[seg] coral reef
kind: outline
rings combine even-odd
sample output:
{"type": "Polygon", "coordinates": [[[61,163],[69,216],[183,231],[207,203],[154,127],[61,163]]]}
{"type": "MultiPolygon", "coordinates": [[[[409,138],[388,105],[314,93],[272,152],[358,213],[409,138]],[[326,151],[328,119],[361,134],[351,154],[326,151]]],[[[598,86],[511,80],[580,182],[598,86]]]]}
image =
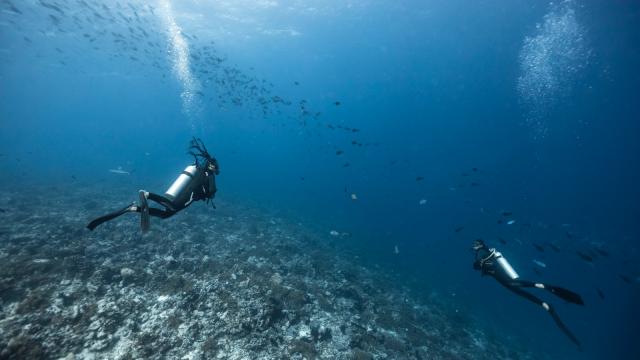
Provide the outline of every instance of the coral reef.
{"type": "Polygon", "coordinates": [[[329,233],[317,234],[301,225],[254,208],[218,201],[216,212],[198,203],[167,221],[153,219],[151,232],[141,235],[137,227],[138,218],[130,213],[91,232],[84,228],[89,219],[119,207],[125,189],[102,191],[88,185],[82,188],[0,193],[0,207],[7,209],[0,216],[0,358],[131,359],[137,358],[226,359],[524,359],[532,356],[488,337],[470,321],[461,321],[436,302],[428,303],[415,298],[382,269],[367,268],[328,245],[329,233]]]}

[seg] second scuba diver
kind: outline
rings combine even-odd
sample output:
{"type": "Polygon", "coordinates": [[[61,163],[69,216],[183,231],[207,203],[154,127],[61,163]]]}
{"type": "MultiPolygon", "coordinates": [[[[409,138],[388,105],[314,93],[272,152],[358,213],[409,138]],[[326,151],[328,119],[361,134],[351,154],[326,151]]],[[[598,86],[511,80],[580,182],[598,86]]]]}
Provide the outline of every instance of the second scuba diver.
{"type": "Polygon", "coordinates": [[[580,348],[580,342],[560,319],[551,305],[530,293],[523,290],[522,288],[533,288],[544,289],[561,298],[573,304],[584,305],[581,296],[569,290],[559,287],[520,279],[519,275],[515,271],[501,253],[494,248],[488,248],[482,240],[475,240],[473,246],[475,253],[474,269],[481,271],[482,275],[489,275],[495,278],[498,282],[509,290],[539,305],[550,314],[557,325],[569,338],[575,344],[580,348]]]}
{"type": "Polygon", "coordinates": [[[150,215],[164,219],[172,216],[195,201],[202,200],[210,201],[215,197],[216,189],[215,176],[219,174],[219,166],[217,160],[209,154],[205,146],[201,140],[194,137],[190,143],[189,152],[194,158],[194,164],[187,166],[184,170],[164,194],[160,195],[143,190],[139,191],[140,204],[133,203],[120,210],[100,217],[90,222],[86,227],[90,230],[94,230],[98,225],[129,212],[136,212],[141,214],[141,228],[144,233],[150,229],[150,215]],[[151,200],[163,206],[163,209],[149,207],[147,200],[151,200]]]}

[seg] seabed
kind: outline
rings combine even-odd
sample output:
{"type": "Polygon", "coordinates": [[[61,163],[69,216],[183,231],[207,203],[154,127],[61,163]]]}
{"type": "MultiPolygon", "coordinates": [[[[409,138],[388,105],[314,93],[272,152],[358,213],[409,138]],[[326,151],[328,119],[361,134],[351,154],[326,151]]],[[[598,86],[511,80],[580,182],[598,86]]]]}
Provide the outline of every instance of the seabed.
{"type": "Polygon", "coordinates": [[[90,219],[120,208],[135,199],[136,189],[89,185],[70,188],[23,185],[12,189],[6,185],[0,195],[0,244],[0,359],[54,358],[75,359],[479,359],[528,359],[534,356],[516,347],[506,339],[488,335],[465,316],[458,314],[436,297],[426,299],[415,296],[383,267],[366,266],[332,244],[337,240],[327,232],[319,233],[296,222],[267,214],[264,210],[218,200],[215,212],[199,202],[170,220],[152,219],[152,230],[143,236],[138,229],[139,217],[129,213],[90,232],[85,227],[90,219]]]}

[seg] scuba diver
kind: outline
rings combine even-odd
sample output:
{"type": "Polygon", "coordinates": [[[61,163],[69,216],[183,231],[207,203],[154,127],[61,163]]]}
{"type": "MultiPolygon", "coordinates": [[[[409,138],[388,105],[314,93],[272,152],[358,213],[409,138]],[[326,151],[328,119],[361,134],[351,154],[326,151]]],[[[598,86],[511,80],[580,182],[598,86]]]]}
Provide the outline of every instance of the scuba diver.
{"type": "MultiPolygon", "coordinates": [[[[90,222],[86,227],[91,231],[101,224],[129,212],[141,213],[141,228],[144,233],[150,229],[150,215],[164,219],[172,216],[195,201],[206,200],[208,204],[214,197],[217,190],[214,176],[219,174],[219,166],[217,160],[209,154],[201,139],[193,138],[190,142],[188,153],[194,157],[194,164],[187,166],[164,194],[160,195],[143,190],[139,190],[139,196],[140,204],[133,203],[120,210],[100,217],[90,222]],[[147,200],[151,200],[161,205],[164,209],[149,207],[147,200]]],[[[216,206],[211,202],[214,208],[216,206]]]]}
{"type": "Polygon", "coordinates": [[[520,279],[519,276],[504,257],[494,248],[488,248],[482,240],[474,240],[473,249],[475,253],[474,269],[481,271],[481,275],[490,275],[495,278],[498,282],[509,290],[541,306],[550,314],[557,325],[570,339],[575,344],[580,348],[580,342],[571,332],[561,320],[553,308],[548,303],[525,291],[521,288],[533,288],[544,289],[561,298],[569,302],[580,305],[585,305],[580,295],[566,289],[559,287],[520,279]]]}

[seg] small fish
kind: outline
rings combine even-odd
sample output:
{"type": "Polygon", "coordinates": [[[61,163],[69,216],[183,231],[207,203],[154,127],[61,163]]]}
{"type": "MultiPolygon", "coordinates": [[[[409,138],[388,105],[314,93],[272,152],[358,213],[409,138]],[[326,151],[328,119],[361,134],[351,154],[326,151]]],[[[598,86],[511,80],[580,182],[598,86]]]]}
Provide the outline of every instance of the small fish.
{"type": "Polygon", "coordinates": [[[478,172],[478,168],[475,167],[473,168],[472,169],[473,172],[478,172]]]}
{"type": "Polygon", "coordinates": [[[458,233],[464,229],[464,226],[458,226],[460,227],[457,227],[453,230],[457,233],[458,233]]]}
{"type": "Polygon", "coordinates": [[[130,175],[130,172],[122,170],[122,168],[120,167],[117,169],[109,169],[108,171],[112,173],[124,175],[130,175]]]}
{"type": "Polygon", "coordinates": [[[73,180],[77,180],[76,176],[75,175],[71,175],[71,177],[73,180]]]}
{"type": "Polygon", "coordinates": [[[338,156],[343,154],[345,152],[341,150],[337,150],[336,152],[336,156],[337,154],[338,156]]]}
{"type": "Polygon", "coordinates": [[[618,274],[618,277],[620,277],[620,279],[628,284],[631,284],[632,283],[631,278],[626,275],[620,274],[618,274]]]}
{"type": "Polygon", "coordinates": [[[596,290],[599,297],[603,300],[605,299],[605,297],[604,293],[601,289],[597,288],[596,290]]]}
{"type": "Polygon", "coordinates": [[[480,184],[476,182],[472,182],[471,185],[472,187],[476,187],[480,185],[480,184]]]}
{"type": "Polygon", "coordinates": [[[351,163],[347,162],[343,164],[343,167],[348,167],[351,165],[349,164],[351,163]]]}
{"type": "Polygon", "coordinates": [[[49,17],[54,24],[57,25],[60,23],[60,19],[57,17],[51,14],[49,14],[49,17]]]}
{"type": "Polygon", "coordinates": [[[550,247],[556,252],[560,252],[560,248],[556,245],[553,243],[549,242],[545,243],[550,247]]]}
{"type": "Polygon", "coordinates": [[[328,233],[332,236],[336,237],[340,235],[338,231],[334,230],[332,230],[328,233]]]}
{"type": "Polygon", "coordinates": [[[424,205],[428,202],[427,201],[426,199],[422,199],[419,201],[419,205],[424,205]]]}
{"type": "Polygon", "coordinates": [[[514,220],[509,220],[507,223],[507,225],[511,225],[515,224],[516,221],[514,220]]]}
{"type": "Polygon", "coordinates": [[[399,255],[400,251],[399,253],[399,249],[397,245],[395,245],[394,248],[394,253],[395,255],[399,255]]]}
{"type": "Polygon", "coordinates": [[[531,244],[536,248],[536,250],[540,252],[544,252],[544,247],[535,243],[531,244]]]}
{"type": "Polygon", "coordinates": [[[512,212],[504,211],[502,212],[502,216],[507,217],[508,217],[512,215],[512,212]]]}
{"type": "Polygon", "coordinates": [[[305,181],[305,177],[300,177],[301,182],[302,181],[305,181]]]}
{"type": "Polygon", "coordinates": [[[358,198],[356,194],[354,193],[352,193],[351,196],[351,200],[355,201],[359,199],[358,198]]]}
{"type": "Polygon", "coordinates": [[[589,255],[579,251],[576,251],[576,253],[579,257],[588,262],[592,263],[594,259],[593,258],[593,257],[589,255]]]}
{"type": "Polygon", "coordinates": [[[595,249],[594,249],[599,255],[607,257],[609,256],[609,253],[606,251],[602,249],[598,248],[597,248],[595,249]]]}
{"type": "Polygon", "coordinates": [[[62,15],[66,15],[65,14],[62,10],[62,9],[55,5],[47,3],[41,0],[40,1],[40,5],[44,7],[58,12],[62,15]]]}
{"type": "Polygon", "coordinates": [[[498,219],[497,222],[497,224],[502,224],[503,222],[503,220],[502,219],[498,219]]]}
{"type": "Polygon", "coordinates": [[[336,101],[335,103],[334,101],[335,106],[340,106],[341,104],[341,102],[340,101],[336,101]]]}
{"type": "Polygon", "coordinates": [[[498,237],[499,242],[506,245],[507,243],[508,242],[504,239],[500,237],[498,237]]]}
{"type": "Polygon", "coordinates": [[[629,284],[633,283],[632,282],[631,278],[625,275],[621,274],[617,275],[626,283],[629,284]]]}
{"type": "Polygon", "coordinates": [[[538,265],[540,267],[545,268],[548,266],[543,262],[535,259],[533,260],[532,260],[534,264],[538,265]]]}
{"type": "Polygon", "coordinates": [[[299,82],[298,81],[294,81],[294,85],[298,86],[299,84],[299,82]]]}
{"type": "Polygon", "coordinates": [[[417,176],[416,179],[416,181],[420,181],[424,180],[424,177],[420,176],[417,176]]]}
{"type": "Polygon", "coordinates": [[[18,14],[22,14],[22,11],[21,11],[12,4],[11,2],[7,1],[6,1],[9,6],[9,9],[13,12],[18,14]]]}
{"type": "Polygon", "coordinates": [[[4,209],[0,208],[0,213],[4,213],[7,211],[4,209]]]}

